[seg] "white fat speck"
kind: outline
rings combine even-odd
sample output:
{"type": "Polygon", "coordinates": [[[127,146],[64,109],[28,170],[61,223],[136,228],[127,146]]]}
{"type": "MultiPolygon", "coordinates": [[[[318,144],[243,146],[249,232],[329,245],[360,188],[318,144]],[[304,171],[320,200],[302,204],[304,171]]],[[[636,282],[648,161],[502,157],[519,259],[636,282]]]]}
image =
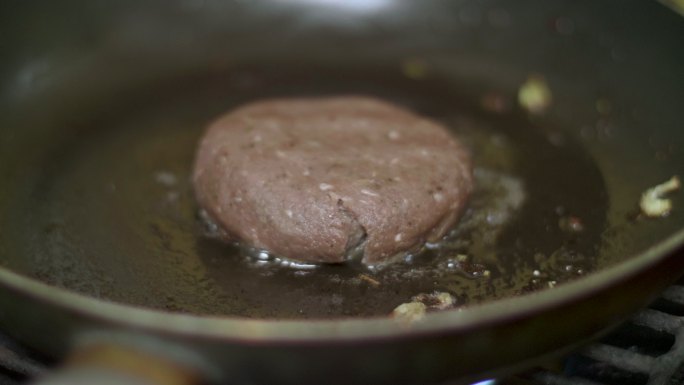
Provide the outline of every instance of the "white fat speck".
{"type": "Polygon", "coordinates": [[[322,191],[327,191],[333,189],[334,186],[331,185],[326,183],[320,183],[319,185],[319,189],[322,191]]]}
{"type": "Polygon", "coordinates": [[[533,274],[533,276],[537,277],[541,276],[541,272],[538,270],[534,270],[532,274],[533,274]]]}
{"type": "Polygon", "coordinates": [[[262,138],[260,135],[255,135],[253,138],[253,142],[261,142],[262,138]]]}
{"type": "Polygon", "coordinates": [[[235,198],[234,196],[234,201],[238,203],[242,202],[243,199],[241,198],[243,197],[237,196],[235,198]]]}
{"type": "Polygon", "coordinates": [[[268,260],[269,258],[269,254],[266,252],[262,251],[258,253],[257,258],[260,260],[268,260]]]}
{"type": "Polygon", "coordinates": [[[433,198],[436,202],[440,202],[443,201],[444,197],[445,196],[441,193],[437,192],[433,194],[433,198]]]}
{"type": "Polygon", "coordinates": [[[396,157],[390,160],[390,164],[393,165],[397,164],[400,160],[398,157],[396,157]]]}
{"type": "Polygon", "coordinates": [[[428,156],[429,154],[429,152],[425,149],[421,149],[420,151],[420,155],[424,156],[428,156]]]}
{"type": "Polygon", "coordinates": [[[677,190],[681,187],[681,182],[677,176],[674,176],[667,181],[651,188],[645,191],[642,195],[639,204],[642,212],[649,217],[662,217],[668,215],[671,211],[673,207],[671,200],[663,197],[666,194],[677,190]]]}
{"type": "Polygon", "coordinates": [[[552,104],[552,94],[550,89],[544,78],[539,75],[530,75],[525,83],[521,85],[518,91],[518,101],[521,106],[529,112],[535,114],[543,113],[552,104]]]}
{"type": "Polygon", "coordinates": [[[293,216],[293,214],[292,210],[288,210],[290,209],[286,210],[285,211],[286,215],[290,218],[294,217],[293,216]]]}
{"type": "Polygon", "coordinates": [[[427,309],[426,305],[420,302],[408,302],[398,306],[392,311],[391,315],[396,319],[402,322],[410,323],[418,321],[424,318],[427,309]]]}
{"type": "Polygon", "coordinates": [[[380,195],[370,190],[366,189],[361,189],[361,193],[366,195],[375,197],[379,197],[380,195]]]}
{"type": "Polygon", "coordinates": [[[398,131],[394,130],[393,130],[388,133],[388,138],[391,140],[396,140],[400,138],[400,134],[398,131]]]}
{"type": "Polygon", "coordinates": [[[399,234],[396,234],[394,238],[395,242],[399,242],[401,241],[403,236],[402,233],[397,233],[399,234]]]}

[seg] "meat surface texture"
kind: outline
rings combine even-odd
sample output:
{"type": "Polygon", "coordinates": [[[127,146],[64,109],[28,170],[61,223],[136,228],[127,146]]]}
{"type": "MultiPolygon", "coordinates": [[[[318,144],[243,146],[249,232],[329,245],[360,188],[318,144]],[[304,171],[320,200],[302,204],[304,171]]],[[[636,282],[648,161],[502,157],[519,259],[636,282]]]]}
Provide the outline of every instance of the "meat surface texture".
{"type": "Polygon", "coordinates": [[[469,153],[443,125],[388,102],[364,96],[274,99],[253,102],[228,112],[210,125],[200,142],[194,167],[193,182],[199,204],[224,231],[228,239],[293,260],[307,262],[339,263],[360,256],[363,263],[373,265],[382,263],[418,249],[426,243],[438,241],[458,221],[473,187],[473,180],[469,153]]]}

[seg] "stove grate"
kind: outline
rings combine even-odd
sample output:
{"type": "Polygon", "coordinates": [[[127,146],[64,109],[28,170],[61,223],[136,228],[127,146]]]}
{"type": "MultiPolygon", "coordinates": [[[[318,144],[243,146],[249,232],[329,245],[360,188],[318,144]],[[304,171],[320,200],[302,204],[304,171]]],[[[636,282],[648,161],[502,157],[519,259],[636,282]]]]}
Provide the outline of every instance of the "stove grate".
{"type": "MultiPolygon", "coordinates": [[[[650,307],[639,312],[607,337],[569,356],[566,360],[561,371],[539,369],[524,376],[527,385],[684,385],[684,281],[680,283],[669,288],[650,307]]],[[[519,382],[505,380],[500,384],[523,384],[519,382]]]]}

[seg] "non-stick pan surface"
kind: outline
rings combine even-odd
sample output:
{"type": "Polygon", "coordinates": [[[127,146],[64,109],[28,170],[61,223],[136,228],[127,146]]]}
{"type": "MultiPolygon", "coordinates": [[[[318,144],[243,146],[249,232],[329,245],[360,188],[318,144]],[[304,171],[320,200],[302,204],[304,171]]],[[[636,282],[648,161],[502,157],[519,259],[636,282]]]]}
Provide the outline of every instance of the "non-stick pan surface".
{"type": "Polygon", "coordinates": [[[418,293],[451,292],[464,305],[536,290],[589,273],[606,261],[599,261],[601,234],[606,229],[607,195],[599,169],[577,141],[562,136],[560,145],[549,144],[549,135],[564,135],[555,127],[529,123],[525,115],[513,112],[487,116],[453,90],[459,86],[443,79],[419,81],[405,78],[400,68],[328,69],[300,64],[294,70],[273,62],[273,68],[244,70],[232,68],[229,79],[222,73],[173,79],[173,84],[127,91],[109,101],[106,111],[90,116],[81,111],[79,133],[62,132],[64,136],[46,152],[38,174],[22,206],[17,204],[12,239],[5,243],[16,257],[6,262],[10,267],[54,284],[117,302],[190,313],[275,318],[386,315],[418,293]],[[198,137],[215,115],[246,100],[277,95],[312,94],[373,94],[396,100],[450,125],[473,149],[478,189],[463,224],[444,246],[413,256],[413,260],[373,270],[360,266],[285,266],[277,260],[263,261],[210,237],[211,228],[198,213],[189,177],[198,137]],[[582,229],[571,229],[563,223],[577,217],[582,229]],[[246,78],[256,83],[239,87],[246,78]]]}
{"type": "MultiPolygon", "coordinates": [[[[0,150],[0,259],[7,269],[50,285],[119,304],[171,312],[131,314],[130,323],[190,338],[204,324],[203,343],[227,348],[238,366],[241,338],[260,344],[272,340],[348,341],[330,361],[345,361],[361,340],[376,344],[387,358],[404,351],[416,369],[371,378],[440,379],[449,373],[450,357],[466,351],[484,352],[486,344],[503,343],[519,328],[519,344],[496,354],[491,365],[552,350],[574,337],[587,337],[644,302],[681,273],[681,259],[665,257],[682,242],[682,195],[673,195],[675,210],[667,218],[647,219],[638,215],[637,203],[642,191],[682,172],[684,142],[677,102],[684,99],[683,53],[676,49],[684,30],[677,16],[656,4],[585,5],[531,2],[511,7],[502,2],[377,2],[323,5],[301,1],[289,4],[262,2],[249,5],[179,3],[161,10],[142,5],[62,8],[16,6],[4,37],[13,54],[3,67],[2,127],[0,150]],[[264,261],[212,239],[210,225],[202,220],[188,180],[198,138],[212,118],[239,104],[270,96],[370,94],[395,102],[447,124],[473,151],[478,187],[465,218],[446,243],[393,266],[370,270],[361,266],[291,267],[272,259],[264,261]],[[440,314],[408,327],[385,318],[393,308],[417,294],[444,290],[454,295],[461,310],[440,314]],[[545,78],[554,96],[546,114],[532,116],[517,106],[516,91],[529,77],[545,78]],[[643,289],[634,293],[611,292],[614,305],[592,314],[589,301],[568,305],[639,273],[643,289]],[[561,327],[544,311],[564,304],[577,320],[573,332],[561,327]],[[521,346],[532,330],[542,330],[533,348],[521,346]],[[317,319],[303,322],[247,321],[240,317],[263,319],[317,319]],[[440,349],[429,350],[426,334],[441,337],[440,349]],[[375,320],[340,320],[371,315],[375,320]],[[88,13],[88,21],[77,18],[78,11],[88,13]]],[[[48,301],[45,288],[3,272],[14,292],[3,300],[15,313],[3,315],[3,323],[25,339],[53,353],[62,353],[90,313],[112,325],[127,323],[101,302],[80,302],[56,289],[48,301]],[[61,336],[47,344],[26,334],[29,315],[55,318],[61,336]],[[62,300],[76,305],[76,313],[62,319],[62,300]],[[15,303],[16,295],[29,294],[33,302],[15,303]],[[37,308],[32,304],[47,301],[53,305],[37,308]]],[[[452,373],[472,373],[490,367],[471,356],[470,367],[452,373]]],[[[304,358],[316,349],[290,346],[304,358]]],[[[277,357],[282,346],[264,353],[277,357]]]]}

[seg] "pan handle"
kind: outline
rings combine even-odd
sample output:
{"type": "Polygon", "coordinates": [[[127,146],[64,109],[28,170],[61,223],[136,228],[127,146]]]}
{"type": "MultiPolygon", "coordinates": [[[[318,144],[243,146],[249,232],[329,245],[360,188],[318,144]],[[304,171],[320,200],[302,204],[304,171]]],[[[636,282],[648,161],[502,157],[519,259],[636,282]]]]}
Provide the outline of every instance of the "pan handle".
{"type": "Polygon", "coordinates": [[[204,383],[202,374],[197,370],[137,349],[110,343],[100,343],[102,344],[83,346],[78,348],[69,355],[62,367],[36,380],[33,385],[89,385],[93,384],[106,385],[197,385],[204,383]]]}

